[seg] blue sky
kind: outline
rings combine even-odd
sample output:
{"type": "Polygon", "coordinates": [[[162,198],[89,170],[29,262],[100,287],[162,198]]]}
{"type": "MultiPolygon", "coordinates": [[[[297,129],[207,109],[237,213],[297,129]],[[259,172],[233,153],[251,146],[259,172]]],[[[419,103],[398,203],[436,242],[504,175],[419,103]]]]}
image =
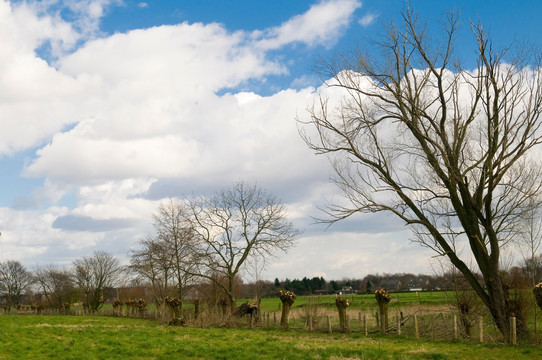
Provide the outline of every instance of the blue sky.
{"type": "MultiPolygon", "coordinates": [[[[330,169],[326,159],[313,156],[297,134],[295,118],[304,116],[321,82],[312,70],[320,58],[328,58],[341,51],[379,38],[384,24],[399,21],[406,2],[339,0],[317,1],[166,1],[92,0],[0,1],[0,169],[0,204],[1,260],[18,259],[30,267],[52,263],[69,264],[76,258],[101,248],[125,259],[128,250],[150,231],[151,215],[162,199],[196,193],[209,192],[242,179],[265,187],[288,204],[293,222],[304,232],[296,248],[271,262],[264,276],[271,278],[322,276],[327,278],[360,277],[370,272],[432,272],[429,252],[408,241],[410,234],[400,223],[384,215],[358,217],[328,229],[312,223],[311,216],[321,216],[318,207],[339,195],[329,180],[330,169]],[[395,268],[384,267],[392,258],[395,268]]],[[[505,1],[412,1],[413,7],[427,24],[430,36],[438,37],[438,25],[447,9],[462,12],[462,30],[455,47],[467,66],[473,66],[473,51],[468,20],[481,21],[498,47],[526,42],[540,49],[542,3],[535,1],[512,3],[505,1]]]]}

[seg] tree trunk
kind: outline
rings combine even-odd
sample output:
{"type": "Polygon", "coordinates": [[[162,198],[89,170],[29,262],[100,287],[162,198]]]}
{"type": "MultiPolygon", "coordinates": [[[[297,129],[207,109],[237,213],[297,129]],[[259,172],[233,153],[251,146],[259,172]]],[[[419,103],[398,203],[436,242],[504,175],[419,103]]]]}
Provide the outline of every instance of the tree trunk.
{"type": "Polygon", "coordinates": [[[378,303],[381,322],[380,322],[382,333],[386,333],[389,326],[388,313],[388,303],[384,302],[380,302],[378,303]]]}
{"type": "Polygon", "coordinates": [[[182,303],[183,297],[183,291],[181,283],[180,285],[179,283],[177,291],[178,295],[178,299],[180,300],[179,305],[179,313],[182,314],[183,306],[183,301],[182,303]]]}
{"type": "Polygon", "coordinates": [[[336,296],[335,302],[338,310],[340,326],[342,330],[347,330],[347,326],[346,309],[349,305],[349,301],[348,298],[341,298],[338,296],[336,296]]]}
{"type": "Polygon", "coordinates": [[[194,302],[194,316],[195,320],[198,320],[199,316],[199,309],[200,301],[199,299],[195,299],[194,302]]]}
{"type": "Polygon", "coordinates": [[[230,315],[234,315],[237,309],[235,296],[234,289],[234,281],[236,273],[229,276],[229,289],[227,294],[230,307],[230,315]]]}
{"type": "Polygon", "coordinates": [[[388,305],[391,300],[391,296],[383,289],[375,290],[375,297],[377,301],[379,308],[380,316],[380,320],[381,330],[383,334],[387,332],[388,326],[388,305]]]}
{"type": "Polygon", "coordinates": [[[282,303],[282,310],[281,319],[280,323],[283,328],[288,329],[289,327],[289,314],[291,305],[293,304],[296,298],[296,296],[293,292],[280,290],[279,293],[279,297],[282,303]]]}
{"type": "Polygon", "coordinates": [[[508,292],[504,285],[500,276],[497,275],[485,280],[489,297],[490,304],[488,307],[495,323],[497,327],[503,336],[504,341],[509,344],[510,340],[509,307],[510,302],[508,296],[508,292]]]}
{"type": "Polygon", "coordinates": [[[280,325],[284,328],[287,329],[289,328],[289,320],[290,304],[286,302],[287,303],[283,303],[281,317],[280,325]]]}
{"type": "Polygon", "coordinates": [[[503,339],[506,343],[510,343],[510,326],[509,317],[514,316],[511,307],[511,303],[508,294],[508,287],[503,281],[500,272],[498,261],[500,249],[498,247],[498,241],[496,237],[491,243],[491,256],[487,251],[483,244],[477,241],[482,235],[472,235],[470,242],[471,248],[474,254],[485,284],[485,289],[468,268],[459,265],[454,260],[457,254],[448,254],[451,261],[465,277],[465,278],[472,287],[474,291],[488,309],[496,326],[503,337],[503,339]]]}

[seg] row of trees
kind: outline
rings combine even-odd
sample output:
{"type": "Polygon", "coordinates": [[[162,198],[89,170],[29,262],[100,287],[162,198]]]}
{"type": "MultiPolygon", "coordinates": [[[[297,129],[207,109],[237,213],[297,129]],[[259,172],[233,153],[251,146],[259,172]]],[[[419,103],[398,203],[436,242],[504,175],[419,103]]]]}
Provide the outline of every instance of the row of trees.
{"type": "MultiPolygon", "coordinates": [[[[286,207],[273,196],[256,186],[249,186],[241,182],[231,188],[222,190],[210,196],[203,196],[184,201],[172,200],[162,204],[154,216],[154,233],[139,243],[137,248],[130,253],[130,268],[137,277],[150,285],[155,301],[160,305],[169,294],[171,288],[175,289],[174,296],[182,299],[186,288],[197,283],[206,282],[220,290],[215,296],[217,302],[227,303],[233,311],[235,307],[236,289],[241,270],[250,264],[256,273],[265,265],[265,261],[278,250],[285,251],[293,244],[298,234],[291,222],[287,221],[286,207]]],[[[197,293],[193,297],[200,298],[197,293]]]]}
{"type": "MultiPolygon", "coordinates": [[[[323,277],[317,277],[309,278],[305,277],[300,280],[298,279],[289,280],[291,279],[286,279],[281,282],[278,278],[274,280],[275,287],[280,288],[293,292],[298,295],[314,294],[316,291],[323,290],[327,290],[328,284],[323,277]]],[[[332,283],[328,285],[333,286],[336,282],[332,280],[332,283]]],[[[338,284],[337,287],[332,290],[339,290],[338,284]]]]}
{"type": "Polygon", "coordinates": [[[430,290],[436,288],[450,288],[449,282],[444,280],[442,276],[404,273],[398,273],[390,274],[387,273],[383,274],[369,274],[361,278],[345,278],[338,280],[334,280],[326,281],[323,277],[319,277],[296,279],[286,279],[282,281],[275,279],[274,283],[276,287],[291,291],[299,295],[307,295],[314,294],[320,291],[331,293],[337,293],[345,287],[350,287],[357,292],[365,292],[369,293],[380,288],[387,288],[387,290],[407,290],[411,288],[421,288],[425,290],[430,290]],[[395,281],[398,287],[392,288],[385,284],[390,284],[395,281]]]}
{"type": "MultiPolygon", "coordinates": [[[[445,271],[440,273],[430,274],[392,273],[382,273],[368,274],[361,278],[346,278],[326,281],[323,277],[319,277],[296,279],[274,280],[275,287],[291,291],[299,295],[310,295],[322,291],[335,294],[345,287],[352,287],[353,291],[361,293],[371,293],[382,288],[388,291],[407,291],[414,288],[425,290],[469,290],[469,285],[458,271],[445,271]]],[[[509,279],[514,279],[514,284],[524,289],[532,289],[537,282],[532,279],[542,280],[542,256],[538,254],[533,258],[527,258],[520,264],[503,271],[503,275],[509,279]]],[[[475,275],[483,282],[483,278],[479,273],[475,275]]],[[[266,287],[269,288],[271,284],[266,287]]]]}
{"type": "MultiPolygon", "coordinates": [[[[257,186],[250,186],[240,182],[234,186],[220,191],[210,196],[203,196],[184,201],[172,200],[162,203],[153,217],[154,232],[140,242],[130,253],[130,264],[125,267],[121,266],[118,259],[105,252],[96,252],[91,256],[78,259],[68,268],[49,266],[37,269],[32,275],[17,261],[9,261],[0,265],[0,291],[5,297],[8,306],[17,306],[21,295],[31,289],[42,295],[48,306],[60,307],[78,297],[90,311],[98,310],[104,302],[104,291],[118,284],[119,275],[146,286],[151,289],[153,300],[160,306],[167,297],[176,297],[181,305],[187,289],[191,289],[193,298],[198,299],[203,296],[202,292],[234,310],[242,269],[250,264],[258,272],[265,265],[265,261],[278,250],[286,251],[294,242],[299,233],[287,219],[286,206],[257,186]]],[[[261,281],[255,290],[263,286],[261,281]]]]}
{"type": "Polygon", "coordinates": [[[27,297],[26,301],[43,307],[66,308],[75,301],[81,301],[88,311],[95,311],[101,308],[104,302],[104,290],[114,286],[123,270],[118,259],[108,253],[97,251],[92,255],[75,260],[70,268],[64,268],[51,265],[39,268],[32,272],[28,271],[19,261],[11,260],[0,263],[0,294],[5,299],[4,308],[17,307],[21,302],[23,295],[27,297]],[[30,298],[32,294],[39,294],[39,298],[30,298]]]}

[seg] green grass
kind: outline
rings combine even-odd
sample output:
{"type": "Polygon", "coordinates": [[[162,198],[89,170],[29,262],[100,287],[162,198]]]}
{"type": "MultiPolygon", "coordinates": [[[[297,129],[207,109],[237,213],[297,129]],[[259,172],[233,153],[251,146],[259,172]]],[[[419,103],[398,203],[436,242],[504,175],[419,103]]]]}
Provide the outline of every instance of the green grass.
{"type": "MultiPolygon", "coordinates": [[[[392,298],[390,304],[390,308],[406,307],[416,305],[443,305],[453,303],[454,296],[453,292],[439,291],[434,292],[423,292],[417,293],[413,292],[395,293],[391,293],[392,298]]],[[[335,295],[316,295],[312,296],[298,296],[291,309],[301,308],[310,304],[335,307],[335,295]]],[[[377,308],[377,305],[374,294],[353,295],[346,295],[350,300],[350,309],[357,309],[365,311],[370,309],[377,308]]],[[[273,298],[263,298],[261,304],[261,312],[270,312],[279,311],[280,300],[278,296],[273,298]]],[[[239,305],[248,299],[238,300],[239,305]]]]}
{"type": "Polygon", "coordinates": [[[284,331],[276,329],[247,329],[172,327],[161,326],[154,321],[138,319],[109,317],[37,316],[0,315],[0,359],[190,359],[468,359],[479,360],[502,359],[531,359],[542,358],[542,350],[536,347],[481,344],[465,341],[418,341],[400,336],[365,336],[361,334],[330,334],[302,331],[284,331]]]}

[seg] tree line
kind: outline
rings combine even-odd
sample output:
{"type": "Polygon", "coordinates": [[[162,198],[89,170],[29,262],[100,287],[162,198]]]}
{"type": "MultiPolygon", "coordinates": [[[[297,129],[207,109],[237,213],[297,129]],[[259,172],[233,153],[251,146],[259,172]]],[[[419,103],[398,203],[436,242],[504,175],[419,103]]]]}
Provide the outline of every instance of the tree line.
{"type": "MultiPolygon", "coordinates": [[[[382,289],[389,291],[406,291],[415,290],[428,291],[441,290],[454,291],[471,289],[467,281],[456,271],[447,270],[439,273],[431,274],[396,273],[380,273],[368,274],[361,278],[348,278],[327,280],[322,277],[304,277],[300,279],[285,279],[281,281],[277,278],[273,281],[274,287],[294,292],[299,295],[313,295],[321,293],[337,293],[346,288],[352,288],[353,293],[373,293],[377,290],[382,289]]],[[[534,286],[531,279],[542,279],[542,255],[538,255],[533,259],[528,258],[519,264],[511,267],[503,272],[508,279],[514,279],[515,286],[524,289],[534,286]]],[[[271,282],[268,282],[266,289],[272,289],[271,282]]],[[[483,281],[481,274],[475,274],[479,278],[483,281]]]]}
{"type": "MultiPolygon", "coordinates": [[[[31,272],[18,261],[11,260],[0,263],[0,296],[4,298],[2,305],[5,309],[14,308],[23,303],[31,303],[44,308],[67,309],[75,302],[81,302],[86,310],[90,312],[99,310],[105,302],[135,294],[147,301],[155,301],[159,306],[165,298],[179,295],[178,286],[174,281],[165,286],[158,295],[151,281],[141,279],[133,270],[134,263],[124,266],[113,256],[104,252],[96,251],[93,255],[75,260],[70,267],[62,267],[51,265],[40,267],[31,272]],[[125,288],[119,293],[118,288],[124,284],[125,288]],[[131,280],[126,286],[126,278],[131,280]]],[[[323,277],[308,277],[270,281],[265,279],[245,283],[240,276],[234,279],[234,294],[236,299],[276,297],[279,290],[290,291],[298,295],[310,295],[338,293],[345,288],[351,288],[354,293],[373,293],[381,288],[387,291],[408,291],[412,289],[419,289],[423,291],[440,290],[462,291],[470,289],[469,285],[461,275],[452,270],[438,274],[387,273],[366,274],[363,278],[348,278],[327,280],[323,277]],[[391,288],[389,284],[395,284],[396,288],[391,288]]],[[[537,255],[534,260],[528,258],[520,265],[511,267],[506,273],[506,277],[517,288],[523,289],[531,287],[531,278],[541,279],[542,275],[542,255],[537,255]]],[[[218,303],[225,298],[222,288],[209,281],[184,283],[183,292],[189,291],[188,298],[202,300],[210,300],[218,303]]]]}
{"type": "Polygon", "coordinates": [[[129,265],[121,266],[119,260],[110,254],[98,250],[92,255],[75,260],[70,267],[63,268],[52,265],[39,268],[32,274],[17,261],[8,261],[0,265],[0,291],[7,307],[18,306],[23,293],[32,291],[42,295],[41,302],[53,307],[60,307],[78,300],[91,312],[101,308],[106,298],[103,291],[130,280],[130,286],[141,285],[150,291],[151,300],[161,305],[170,297],[178,299],[181,312],[183,299],[213,298],[215,302],[235,311],[242,271],[249,267],[256,274],[264,267],[267,259],[278,251],[287,251],[293,244],[299,233],[287,219],[287,209],[278,199],[257,186],[240,182],[231,187],[223,189],[211,195],[182,200],[171,199],[161,204],[153,216],[154,231],[136,244],[129,254],[129,265]]]}
{"type": "Polygon", "coordinates": [[[70,305],[77,301],[82,303],[86,311],[93,312],[101,308],[105,302],[104,291],[115,286],[124,269],[117,258],[110,254],[100,251],[95,251],[93,255],[80,258],[74,261],[71,267],[61,267],[54,265],[39,267],[34,272],[28,271],[18,260],[11,260],[0,263],[0,294],[3,298],[2,306],[7,311],[22,304],[23,296],[26,303],[41,307],[46,307],[60,309],[69,309],[70,305]]]}

